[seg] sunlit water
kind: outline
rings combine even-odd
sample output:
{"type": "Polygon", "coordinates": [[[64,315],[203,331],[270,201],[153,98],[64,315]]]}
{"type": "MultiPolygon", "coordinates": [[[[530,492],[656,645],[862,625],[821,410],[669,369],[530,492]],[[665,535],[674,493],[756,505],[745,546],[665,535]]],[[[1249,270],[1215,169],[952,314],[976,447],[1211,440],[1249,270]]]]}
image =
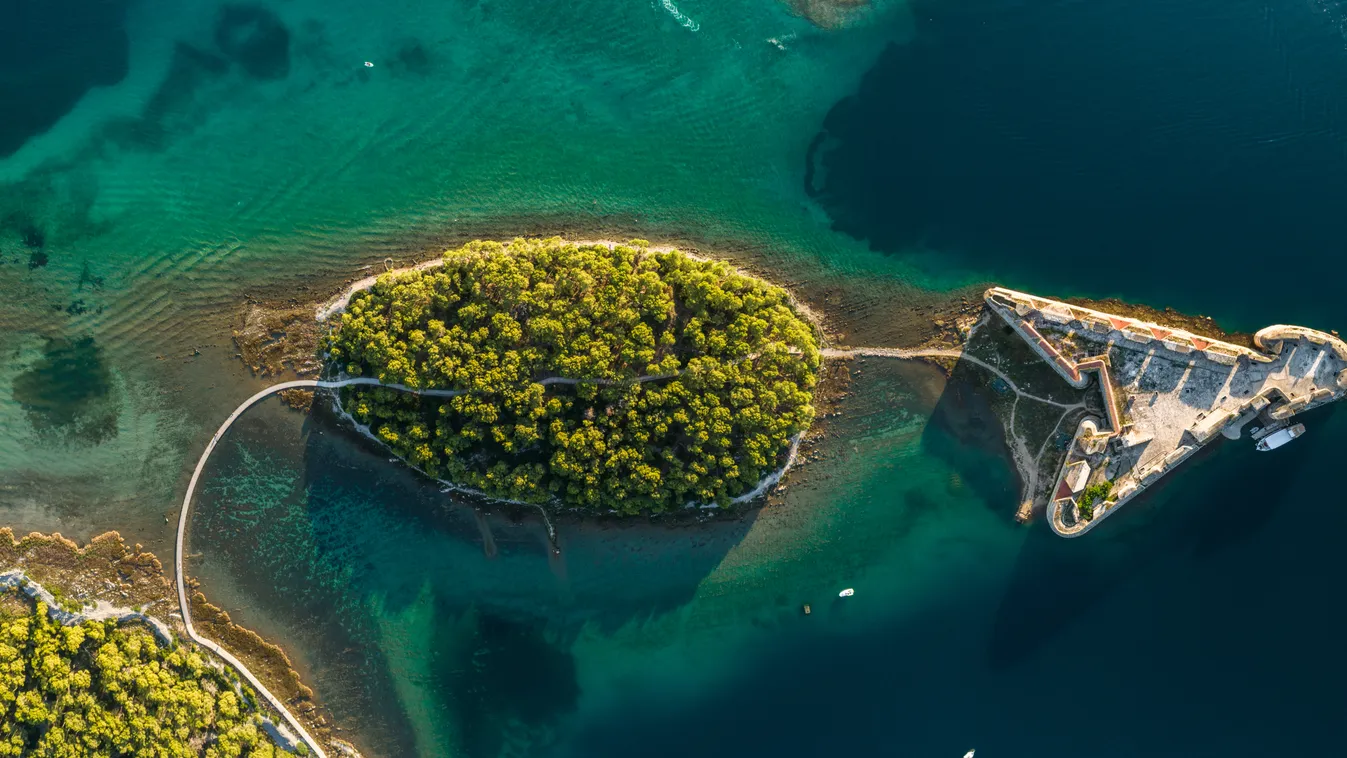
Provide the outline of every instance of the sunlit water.
{"type": "MultiPolygon", "coordinates": [[[[1245,328],[1285,319],[1333,329],[1347,322],[1340,297],[1347,75],[1342,8],[1309,0],[1174,3],[884,3],[843,30],[819,31],[774,0],[651,2],[278,2],[223,11],[219,3],[69,1],[33,18],[5,52],[4,108],[26,114],[2,124],[0,174],[0,514],[7,524],[84,536],[115,526],[165,556],[186,474],[214,427],[261,384],[235,358],[229,335],[245,298],[321,297],[364,265],[409,260],[453,239],[552,230],[679,239],[748,256],[835,313],[849,341],[883,344],[930,305],[923,294],[997,277],[1021,287],[1179,304],[1245,328]]],[[[374,756],[884,755],[1079,756],[1268,756],[1337,748],[1347,661],[1323,636],[1338,625],[1336,546],[1344,524],[1331,477],[1347,434],[1341,414],[1319,413],[1297,447],[1270,457],[1230,442],[1084,540],[1064,541],[1012,522],[1017,489],[986,408],[928,368],[868,362],[830,436],[780,506],[727,523],[682,527],[561,524],[562,556],[550,556],[540,525],[462,508],[341,428],[329,413],[295,414],[271,400],[251,412],[219,448],[193,518],[191,572],[239,619],[284,643],[354,740],[374,756]]]]}

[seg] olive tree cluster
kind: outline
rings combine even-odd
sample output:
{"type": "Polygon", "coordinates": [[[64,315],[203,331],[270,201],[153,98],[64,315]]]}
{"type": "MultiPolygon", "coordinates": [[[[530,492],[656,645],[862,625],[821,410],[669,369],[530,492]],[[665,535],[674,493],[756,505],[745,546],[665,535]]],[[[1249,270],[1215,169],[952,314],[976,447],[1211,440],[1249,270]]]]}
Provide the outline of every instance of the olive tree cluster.
{"type": "Polygon", "coordinates": [[[549,502],[624,513],[657,512],[691,502],[726,504],[782,464],[792,439],[813,421],[812,394],[820,358],[814,329],[793,310],[786,292],[719,263],[695,259],[675,251],[653,252],[643,240],[617,246],[569,244],[555,239],[474,242],[445,254],[442,267],[387,275],[353,299],[326,341],[330,358],[344,373],[412,387],[463,390],[453,398],[424,397],[381,388],[349,387],[343,390],[343,406],[398,455],[433,476],[485,491],[490,496],[533,503],[549,502]]]}
{"type": "Polygon", "coordinates": [[[48,617],[46,605],[39,602],[36,613],[0,619],[0,756],[79,758],[102,756],[143,756],[147,758],[269,758],[282,754],[257,725],[257,708],[251,691],[233,684],[222,671],[207,664],[199,654],[183,646],[164,649],[144,629],[117,626],[114,622],[89,621],[64,627],[48,617]]]}

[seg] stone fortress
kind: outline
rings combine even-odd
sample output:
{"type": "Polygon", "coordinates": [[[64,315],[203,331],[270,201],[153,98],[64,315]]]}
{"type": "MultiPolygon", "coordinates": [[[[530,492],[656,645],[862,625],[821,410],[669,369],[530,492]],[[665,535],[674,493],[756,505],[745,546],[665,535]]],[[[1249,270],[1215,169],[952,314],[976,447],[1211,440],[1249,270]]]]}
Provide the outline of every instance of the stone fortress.
{"type": "Polygon", "coordinates": [[[1098,381],[1106,418],[1085,418],[1078,426],[1047,499],[1047,516],[1052,529],[1063,538],[1083,535],[1220,435],[1237,440],[1247,425],[1256,420],[1255,440],[1288,427],[1290,417],[1347,395],[1347,343],[1334,335],[1298,326],[1274,325],[1261,330],[1253,337],[1257,350],[1163,326],[997,287],[987,290],[983,299],[1031,348],[1074,388],[1087,388],[1092,374],[1098,381]]]}

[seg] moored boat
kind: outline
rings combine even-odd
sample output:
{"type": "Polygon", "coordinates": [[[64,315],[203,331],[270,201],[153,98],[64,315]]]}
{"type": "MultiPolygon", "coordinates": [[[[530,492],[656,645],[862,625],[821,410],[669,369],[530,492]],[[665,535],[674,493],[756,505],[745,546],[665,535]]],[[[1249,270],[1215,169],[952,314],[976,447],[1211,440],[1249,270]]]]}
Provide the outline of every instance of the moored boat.
{"type": "Polygon", "coordinates": [[[855,592],[853,588],[848,588],[843,590],[839,593],[839,597],[848,597],[853,596],[855,592]]]}
{"type": "Polygon", "coordinates": [[[1271,433],[1261,439],[1256,445],[1256,449],[1260,451],[1270,451],[1286,444],[1302,435],[1306,427],[1302,424],[1296,424],[1296,425],[1271,433]]]}

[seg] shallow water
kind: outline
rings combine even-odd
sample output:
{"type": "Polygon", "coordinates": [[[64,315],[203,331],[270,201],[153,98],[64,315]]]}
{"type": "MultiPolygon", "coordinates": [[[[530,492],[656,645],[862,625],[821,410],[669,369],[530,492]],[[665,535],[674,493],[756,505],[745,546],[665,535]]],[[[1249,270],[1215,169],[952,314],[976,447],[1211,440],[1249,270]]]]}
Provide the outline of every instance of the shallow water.
{"type": "MultiPolygon", "coordinates": [[[[125,10],[128,65],[115,85],[90,89],[61,120],[0,162],[0,520],[84,537],[113,526],[165,556],[186,472],[220,419],[262,384],[235,359],[231,336],[245,298],[319,298],[386,257],[404,263],[455,239],[551,230],[683,240],[763,266],[828,310],[852,343],[894,343],[946,290],[996,277],[1016,286],[1063,294],[1108,294],[1208,313],[1240,329],[1285,320],[1334,329],[1347,321],[1335,289],[1340,273],[1347,12],[1330,2],[1066,3],[885,3],[845,30],[818,31],[774,0],[574,3],[553,8],[525,2],[263,3],[226,16],[220,3],[138,0],[125,10]]],[[[862,755],[1116,756],[1287,755],[1336,747],[1347,659],[1317,631],[1337,627],[1335,537],[1341,526],[1330,479],[1347,433],[1342,413],[1318,413],[1297,448],[1271,457],[1228,442],[1082,541],[1012,524],[1017,489],[987,410],[928,368],[870,360],[822,449],[777,507],[701,527],[562,525],[558,560],[535,521],[462,508],[318,411],[302,416],[270,400],[248,414],[216,452],[193,518],[191,574],[238,619],[283,642],[334,713],[370,755],[862,755]]],[[[80,38],[46,19],[38,28],[56,51],[80,38]]],[[[6,95],[36,108],[39,91],[6,95]]]]}
{"type": "MultiPolygon", "coordinates": [[[[688,239],[770,256],[784,278],[836,284],[862,272],[871,278],[873,310],[905,292],[903,266],[831,231],[802,192],[800,154],[829,105],[844,93],[885,42],[902,36],[907,26],[899,7],[845,32],[820,32],[770,0],[695,8],[701,30],[692,33],[658,4],[590,2],[545,12],[526,2],[286,3],[251,7],[259,22],[221,25],[223,3],[140,0],[126,11],[130,66],[118,85],[91,90],[61,121],[0,162],[0,334],[6,385],[35,361],[49,340],[95,339],[118,391],[118,433],[103,445],[83,448],[42,446],[31,441],[26,410],[0,392],[0,427],[16,430],[0,442],[0,483],[22,503],[30,482],[44,481],[43,510],[101,500],[109,489],[170,501],[175,478],[208,429],[244,396],[229,335],[245,299],[325,295],[365,265],[432,254],[445,240],[556,231],[688,239]],[[286,30],[285,62],[249,61],[251,35],[279,23],[286,30]],[[766,41],[796,35],[785,51],[766,41]]],[[[161,503],[147,504],[134,520],[145,532],[159,519],[161,503]]],[[[62,29],[43,22],[33,31],[62,46],[62,29]]],[[[127,522],[110,512],[77,532],[127,522]]],[[[19,97],[35,103],[43,90],[19,97]]]]}

